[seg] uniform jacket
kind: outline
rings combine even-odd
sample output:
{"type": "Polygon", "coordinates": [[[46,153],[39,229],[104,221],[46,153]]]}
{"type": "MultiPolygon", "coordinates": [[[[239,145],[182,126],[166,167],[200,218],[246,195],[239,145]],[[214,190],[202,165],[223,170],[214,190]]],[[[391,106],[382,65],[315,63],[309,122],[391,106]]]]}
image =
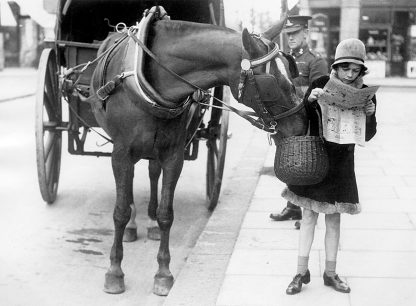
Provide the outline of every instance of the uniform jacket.
{"type": "MultiPolygon", "coordinates": [[[[328,153],[329,161],[329,172],[324,180],[318,184],[303,186],[288,185],[282,194],[284,198],[298,206],[305,207],[321,213],[346,213],[355,214],[361,212],[354,168],[354,144],[340,144],[324,141],[328,153]]],[[[308,115],[310,122],[310,135],[319,135],[318,122],[319,118],[316,113],[315,108],[320,112],[320,108],[317,102],[308,103],[307,100],[313,88],[323,88],[329,79],[329,76],[323,76],[312,83],[305,95],[308,115]]],[[[366,141],[369,141],[376,133],[377,123],[375,113],[371,116],[367,116],[366,129],[366,141]]],[[[372,100],[376,105],[376,96],[372,100]]],[[[364,84],[363,87],[368,87],[364,84]]]]}
{"type": "Polygon", "coordinates": [[[293,56],[296,62],[299,73],[299,76],[293,80],[295,87],[300,87],[304,93],[310,84],[315,80],[320,77],[328,74],[328,69],[327,62],[317,53],[309,48],[308,44],[303,44],[301,48],[297,50],[291,50],[290,54],[293,56]]]}

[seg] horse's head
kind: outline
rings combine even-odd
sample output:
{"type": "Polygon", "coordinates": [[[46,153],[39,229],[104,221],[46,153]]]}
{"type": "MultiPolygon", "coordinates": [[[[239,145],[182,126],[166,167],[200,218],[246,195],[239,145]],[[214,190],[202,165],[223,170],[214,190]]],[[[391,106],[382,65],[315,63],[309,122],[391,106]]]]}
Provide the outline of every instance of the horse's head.
{"type": "Polygon", "coordinates": [[[295,88],[291,79],[298,76],[298,71],[295,62],[291,56],[284,54],[276,43],[272,42],[273,38],[280,34],[284,20],[260,35],[249,34],[245,28],[242,33],[243,51],[240,76],[237,95],[238,101],[253,109],[259,117],[259,121],[266,126],[266,130],[279,132],[281,136],[285,137],[297,135],[305,135],[307,128],[307,124],[306,113],[300,99],[296,94],[295,88]]]}

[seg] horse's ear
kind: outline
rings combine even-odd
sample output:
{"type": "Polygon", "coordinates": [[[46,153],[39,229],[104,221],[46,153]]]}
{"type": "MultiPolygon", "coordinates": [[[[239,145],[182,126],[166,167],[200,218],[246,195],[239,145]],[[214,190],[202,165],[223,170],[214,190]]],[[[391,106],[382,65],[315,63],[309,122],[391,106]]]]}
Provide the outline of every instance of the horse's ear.
{"type": "Polygon", "coordinates": [[[262,52],[262,50],[261,48],[255,39],[251,36],[246,28],[245,27],[242,33],[242,40],[244,49],[248,52],[251,57],[251,58],[255,58],[261,56],[262,52]]]}
{"type": "Polygon", "coordinates": [[[286,13],[281,20],[276,24],[272,26],[263,33],[262,32],[262,36],[270,40],[272,40],[278,36],[281,32],[283,28],[286,23],[287,17],[286,13]]]}

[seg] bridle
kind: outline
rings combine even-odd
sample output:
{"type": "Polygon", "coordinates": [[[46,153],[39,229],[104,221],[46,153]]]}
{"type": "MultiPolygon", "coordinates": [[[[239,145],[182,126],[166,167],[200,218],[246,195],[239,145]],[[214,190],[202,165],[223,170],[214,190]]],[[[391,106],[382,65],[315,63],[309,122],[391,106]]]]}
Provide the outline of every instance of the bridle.
{"type": "MultiPolygon", "coordinates": [[[[241,64],[241,69],[238,87],[238,100],[241,104],[246,99],[245,95],[248,90],[247,89],[251,87],[252,96],[250,101],[254,101],[255,107],[258,111],[256,114],[259,118],[254,122],[252,124],[261,129],[274,134],[276,133],[277,121],[292,115],[298,112],[306,105],[302,102],[292,108],[280,105],[278,106],[287,110],[276,115],[271,113],[267,108],[262,97],[265,93],[258,89],[261,88],[265,91],[271,92],[271,96],[279,90],[277,81],[274,75],[270,73],[270,66],[273,61],[282,61],[278,57],[282,52],[277,44],[263,37],[252,34],[251,35],[262,41],[268,48],[268,52],[264,55],[258,58],[253,59],[249,59],[243,47],[243,52],[241,64]],[[265,66],[265,73],[261,74],[255,74],[253,69],[261,66],[265,66]]],[[[284,71],[280,71],[285,75],[288,74],[284,71]]]]}

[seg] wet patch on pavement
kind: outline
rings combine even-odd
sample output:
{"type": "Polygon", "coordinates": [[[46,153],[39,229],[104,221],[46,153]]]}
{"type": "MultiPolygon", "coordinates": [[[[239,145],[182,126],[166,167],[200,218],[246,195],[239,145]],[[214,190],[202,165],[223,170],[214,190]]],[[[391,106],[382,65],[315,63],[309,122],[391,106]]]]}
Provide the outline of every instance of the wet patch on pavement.
{"type": "Polygon", "coordinates": [[[72,251],[76,252],[81,253],[88,255],[105,255],[102,252],[85,248],[92,243],[102,243],[104,240],[95,238],[97,236],[113,236],[113,230],[102,228],[83,228],[83,229],[67,231],[68,234],[80,236],[82,237],[77,237],[65,239],[66,242],[77,244],[81,247],[72,251]],[[85,238],[89,236],[91,238],[85,238]]]}
{"type": "Polygon", "coordinates": [[[80,250],[75,250],[73,251],[78,252],[89,255],[105,255],[101,252],[96,251],[92,250],[84,249],[78,249],[80,250]]]}
{"type": "Polygon", "coordinates": [[[65,241],[73,243],[78,243],[84,245],[88,245],[90,241],[91,242],[96,243],[102,242],[102,240],[91,238],[79,238],[75,240],[71,239],[66,239],[65,241]]]}
{"type": "Polygon", "coordinates": [[[93,228],[86,228],[84,229],[68,231],[66,232],[70,234],[81,235],[95,235],[108,236],[112,236],[114,231],[111,229],[107,229],[103,228],[99,229],[93,228]]]}

